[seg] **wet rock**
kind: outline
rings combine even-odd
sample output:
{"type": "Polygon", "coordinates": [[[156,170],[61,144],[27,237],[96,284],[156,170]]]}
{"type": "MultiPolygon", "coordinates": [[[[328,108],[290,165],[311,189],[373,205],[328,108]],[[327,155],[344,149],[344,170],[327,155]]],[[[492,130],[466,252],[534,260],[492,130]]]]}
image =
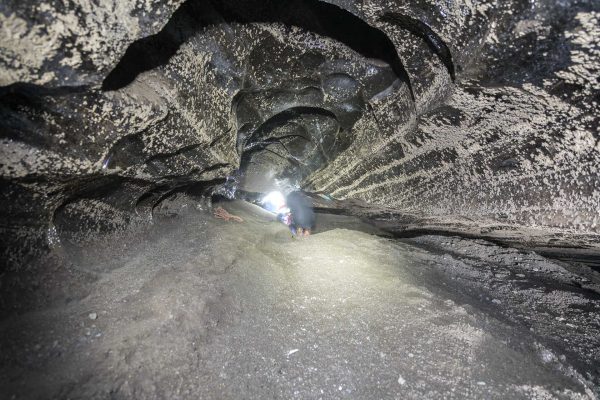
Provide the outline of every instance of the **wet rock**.
{"type": "Polygon", "coordinates": [[[597,181],[600,152],[597,65],[598,9],[592,1],[540,1],[533,8],[520,1],[420,1],[413,4],[384,0],[291,1],[286,3],[254,0],[216,2],[211,0],[109,1],[93,7],[75,2],[12,1],[0,6],[0,93],[1,197],[2,275],[9,288],[25,281],[14,271],[53,252],[77,256],[80,247],[101,239],[122,238],[148,227],[155,220],[188,214],[199,197],[208,196],[216,190],[233,197],[242,190],[257,192],[278,188],[302,187],[340,200],[363,201],[369,207],[386,207],[386,214],[372,213],[396,232],[423,225],[473,235],[520,232],[527,237],[530,227],[553,235],[537,235],[548,244],[555,238],[572,247],[598,242],[600,192],[597,181]]]}
{"type": "Polygon", "coordinates": [[[0,59],[0,67],[3,72],[0,76],[0,87],[19,82],[25,82],[52,87],[97,84],[116,64],[131,42],[159,31],[182,0],[171,0],[150,4],[139,0],[117,1],[108,1],[101,4],[46,2],[9,0],[3,4],[0,10],[0,23],[4,29],[0,49],[3,55],[0,59]]]}

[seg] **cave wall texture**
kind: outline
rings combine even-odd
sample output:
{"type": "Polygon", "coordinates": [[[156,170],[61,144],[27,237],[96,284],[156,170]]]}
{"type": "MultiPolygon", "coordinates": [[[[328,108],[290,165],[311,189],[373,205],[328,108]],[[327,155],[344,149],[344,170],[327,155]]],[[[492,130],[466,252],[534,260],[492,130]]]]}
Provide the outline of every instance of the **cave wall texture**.
{"type": "Polygon", "coordinates": [[[430,218],[493,221],[507,225],[595,235],[600,234],[600,136],[598,128],[600,105],[600,3],[596,0],[445,0],[293,0],[289,1],[135,0],[4,0],[0,5],[0,123],[2,196],[0,200],[3,269],[15,270],[51,248],[82,243],[148,223],[180,195],[203,195],[225,183],[226,190],[268,191],[274,182],[402,211],[420,213],[430,218]]]}

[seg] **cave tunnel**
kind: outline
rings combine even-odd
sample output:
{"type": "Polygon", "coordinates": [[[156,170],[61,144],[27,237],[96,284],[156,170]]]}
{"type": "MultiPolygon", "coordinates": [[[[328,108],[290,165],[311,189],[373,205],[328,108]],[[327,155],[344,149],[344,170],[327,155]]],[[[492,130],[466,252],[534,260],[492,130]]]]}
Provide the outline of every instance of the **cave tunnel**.
{"type": "Polygon", "coordinates": [[[0,267],[0,399],[440,399],[597,399],[600,395],[600,4],[597,0],[447,0],[256,0],[62,1],[2,0],[0,7],[1,260],[0,267]],[[262,205],[266,194],[301,192],[314,209],[316,220],[310,236],[295,235],[262,205]]]}

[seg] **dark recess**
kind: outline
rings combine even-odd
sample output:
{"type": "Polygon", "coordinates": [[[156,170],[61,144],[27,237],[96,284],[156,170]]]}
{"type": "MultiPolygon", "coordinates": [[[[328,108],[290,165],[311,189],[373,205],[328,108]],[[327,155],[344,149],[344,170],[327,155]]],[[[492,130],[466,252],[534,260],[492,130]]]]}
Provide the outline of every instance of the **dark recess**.
{"type": "Polygon", "coordinates": [[[334,113],[325,109],[317,107],[293,107],[276,114],[268,119],[246,138],[245,144],[245,148],[252,145],[255,140],[262,138],[264,134],[267,134],[277,128],[284,125],[289,121],[303,115],[318,115],[331,118],[337,121],[338,119],[334,113]]]}
{"type": "Polygon", "coordinates": [[[381,21],[396,25],[407,30],[416,36],[424,40],[435,54],[437,54],[446,67],[453,81],[456,79],[456,73],[454,63],[449,49],[444,40],[425,23],[409,16],[397,13],[384,13],[380,19],[381,21]]]}

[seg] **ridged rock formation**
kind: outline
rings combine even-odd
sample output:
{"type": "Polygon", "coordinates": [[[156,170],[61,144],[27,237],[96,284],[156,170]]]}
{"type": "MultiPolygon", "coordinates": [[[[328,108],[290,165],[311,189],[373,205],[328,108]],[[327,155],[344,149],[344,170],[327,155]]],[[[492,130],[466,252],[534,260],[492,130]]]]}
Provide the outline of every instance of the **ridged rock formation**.
{"type": "Polygon", "coordinates": [[[600,138],[597,125],[600,112],[600,4],[596,1],[441,1],[365,0],[223,1],[197,0],[179,1],[103,0],[99,2],[10,0],[0,4],[0,119],[1,149],[3,269],[15,270],[54,247],[80,244],[148,223],[182,193],[200,197],[223,185],[223,192],[264,191],[279,185],[298,186],[339,199],[363,200],[369,206],[420,215],[431,220],[499,224],[518,230],[532,227],[562,235],[583,235],[593,240],[600,234],[600,138]]]}

